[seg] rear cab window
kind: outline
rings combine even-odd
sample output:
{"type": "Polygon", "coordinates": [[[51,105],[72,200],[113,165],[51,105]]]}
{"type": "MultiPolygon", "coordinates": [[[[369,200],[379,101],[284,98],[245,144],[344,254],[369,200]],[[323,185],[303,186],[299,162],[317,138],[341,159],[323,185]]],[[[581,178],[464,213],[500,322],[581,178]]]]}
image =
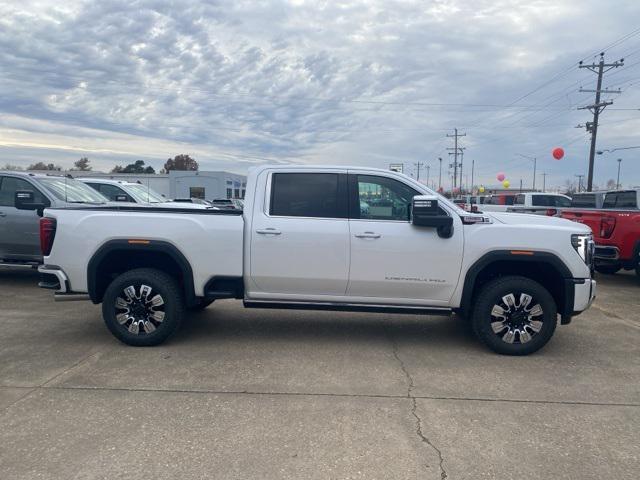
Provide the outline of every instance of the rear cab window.
{"type": "Polygon", "coordinates": [[[603,208],[608,209],[638,209],[637,196],[637,191],[623,191],[621,192],[615,192],[607,193],[604,200],[603,204],[603,208]]]}
{"type": "Polygon", "coordinates": [[[596,208],[596,199],[595,194],[577,194],[573,196],[570,202],[570,207],[581,208],[596,208]]]}
{"type": "Polygon", "coordinates": [[[347,201],[347,174],[329,173],[273,173],[271,181],[271,199],[269,209],[269,216],[325,218],[347,218],[348,214],[347,201]]]}

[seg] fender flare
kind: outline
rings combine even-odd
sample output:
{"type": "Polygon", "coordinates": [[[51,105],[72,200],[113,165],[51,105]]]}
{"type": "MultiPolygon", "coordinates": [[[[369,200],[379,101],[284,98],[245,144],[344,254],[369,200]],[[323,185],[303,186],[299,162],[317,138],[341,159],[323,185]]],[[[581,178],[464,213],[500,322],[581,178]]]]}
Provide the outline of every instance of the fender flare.
{"type": "Polygon", "coordinates": [[[548,252],[530,251],[526,255],[521,252],[516,253],[512,250],[495,250],[485,254],[476,261],[467,271],[464,281],[460,307],[464,311],[469,311],[470,309],[477,278],[480,272],[491,264],[500,261],[504,261],[542,263],[549,265],[557,271],[564,281],[564,297],[563,305],[559,307],[558,313],[564,316],[571,315],[573,311],[575,292],[575,280],[572,275],[570,270],[562,260],[557,255],[548,252]]]}
{"type": "Polygon", "coordinates": [[[145,240],[137,239],[134,241],[130,239],[115,239],[106,242],[94,253],[89,262],[87,268],[87,286],[89,297],[94,304],[101,303],[103,292],[101,292],[98,285],[97,270],[102,261],[110,254],[114,252],[149,252],[166,254],[178,265],[182,273],[183,279],[183,289],[187,305],[192,305],[196,302],[192,269],[188,261],[179,249],[169,242],[153,240],[145,240]]]}

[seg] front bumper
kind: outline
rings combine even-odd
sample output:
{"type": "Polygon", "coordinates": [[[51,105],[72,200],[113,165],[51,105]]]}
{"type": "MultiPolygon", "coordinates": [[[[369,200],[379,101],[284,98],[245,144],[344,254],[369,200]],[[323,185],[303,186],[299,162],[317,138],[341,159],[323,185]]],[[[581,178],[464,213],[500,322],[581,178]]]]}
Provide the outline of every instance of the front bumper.
{"type": "Polygon", "coordinates": [[[593,302],[596,296],[597,282],[592,279],[586,279],[584,283],[575,285],[574,302],[574,315],[583,311],[589,308],[593,302]]]}

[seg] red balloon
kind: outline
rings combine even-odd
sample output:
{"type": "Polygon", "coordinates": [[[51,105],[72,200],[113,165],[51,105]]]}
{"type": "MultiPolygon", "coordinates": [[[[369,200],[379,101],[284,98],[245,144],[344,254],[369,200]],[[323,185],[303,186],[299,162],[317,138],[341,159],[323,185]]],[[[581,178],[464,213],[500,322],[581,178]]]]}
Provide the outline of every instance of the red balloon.
{"type": "Polygon", "coordinates": [[[497,180],[501,182],[506,178],[504,173],[500,172],[499,174],[498,172],[496,179],[497,177],[497,180]]]}
{"type": "Polygon", "coordinates": [[[558,147],[557,147],[553,149],[552,154],[555,159],[558,160],[562,159],[564,155],[564,151],[562,148],[558,147]]]}

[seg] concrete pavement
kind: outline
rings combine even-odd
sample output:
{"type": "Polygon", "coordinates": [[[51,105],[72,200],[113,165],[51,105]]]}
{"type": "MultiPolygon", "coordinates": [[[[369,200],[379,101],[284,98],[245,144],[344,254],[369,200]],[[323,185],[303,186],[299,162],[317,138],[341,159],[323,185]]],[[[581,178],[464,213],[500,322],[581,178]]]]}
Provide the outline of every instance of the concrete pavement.
{"type": "Polygon", "coordinates": [[[630,274],[599,278],[599,294],[594,307],[567,326],[559,326],[551,343],[535,356],[519,358],[497,356],[477,344],[458,319],[419,316],[328,312],[243,310],[240,302],[219,302],[191,318],[169,343],[155,348],[137,349],[120,345],[103,326],[99,307],[86,303],[53,303],[49,293],[36,288],[34,273],[4,269],[0,273],[0,466],[1,479],[312,478],[451,479],[502,478],[637,478],[640,467],[640,281],[630,274]]]}

